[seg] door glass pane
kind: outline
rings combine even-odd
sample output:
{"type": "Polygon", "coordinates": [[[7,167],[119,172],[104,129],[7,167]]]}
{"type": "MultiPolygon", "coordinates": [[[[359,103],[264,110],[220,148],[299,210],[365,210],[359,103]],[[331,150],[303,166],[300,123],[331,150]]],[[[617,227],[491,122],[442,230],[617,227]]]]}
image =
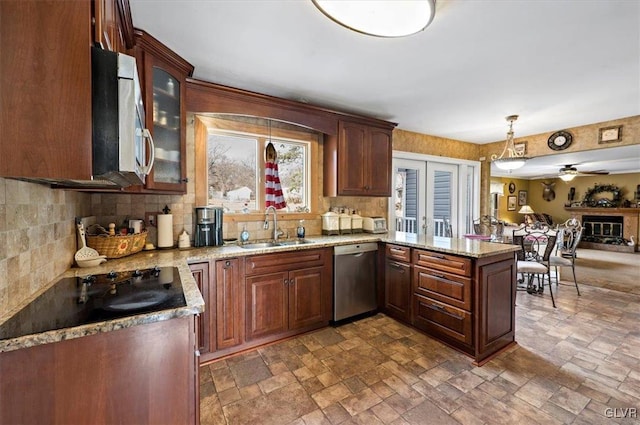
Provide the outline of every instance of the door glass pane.
{"type": "Polygon", "coordinates": [[[412,233],[418,233],[418,174],[417,170],[402,168],[397,168],[394,177],[394,194],[395,214],[394,219],[396,231],[412,233]]]}
{"type": "Polygon", "coordinates": [[[452,201],[451,195],[454,191],[452,186],[453,182],[453,173],[446,171],[434,170],[434,196],[433,200],[434,222],[434,236],[451,236],[452,201]]]}
{"type": "Polygon", "coordinates": [[[154,181],[158,183],[180,183],[182,174],[180,152],[181,142],[180,137],[181,131],[180,108],[180,82],[159,67],[153,67],[153,102],[152,109],[154,125],[153,130],[153,136],[155,147],[155,161],[153,169],[154,181]]]}

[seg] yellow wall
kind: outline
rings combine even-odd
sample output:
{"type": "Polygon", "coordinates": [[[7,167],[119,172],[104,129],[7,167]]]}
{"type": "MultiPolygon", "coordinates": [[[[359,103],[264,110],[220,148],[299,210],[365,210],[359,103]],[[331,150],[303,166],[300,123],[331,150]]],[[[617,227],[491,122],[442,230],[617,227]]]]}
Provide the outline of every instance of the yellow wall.
{"type": "Polygon", "coordinates": [[[575,201],[579,201],[583,199],[587,191],[593,188],[597,185],[614,185],[620,188],[622,192],[623,199],[632,201],[634,197],[634,193],[638,185],[640,185],[640,173],[634,173],[630,174],[623,174],[592,176],[579,176],[570,182],[564,182],[560,179],[532,180],[529,183],[529,193],[530,205],[535,212],[546,213],[551,215],[555,223],[565,221],[571,217],[571,212],[565,210],[565,206],[568,202],[568,196],[570,188],[574,187],[576,191],[575,197],[575,201]],[[542,199],[543,182],[551,182],[555,181],[554,187],[556,195],[555,200],[548,202],[542,199]]]}
{"type": "MultiPolygon", "coordinates": [[[[504,195],[498,197],[498,217],[499,219],[508,223],[513,223],[518,224],[524,222],[524,215],[517,213],[521,207],[518,203],[518,191],[527,191],[527,202],[531,207],[531,200],[529,194],[529,188],[530,182],[524,179],[506,178],[492,178],[491,181],[500,182],[504,184],[504,195]],[[515,211],[508,211],[507,206],[509,196],[516,196],[516,207],[515,211]],[[509,193],[509,185],[512,181],[515,185],[515,190],[513,193],[509,193]]],[[[535,212],[537,210],[532,206],[535,212]]]]}

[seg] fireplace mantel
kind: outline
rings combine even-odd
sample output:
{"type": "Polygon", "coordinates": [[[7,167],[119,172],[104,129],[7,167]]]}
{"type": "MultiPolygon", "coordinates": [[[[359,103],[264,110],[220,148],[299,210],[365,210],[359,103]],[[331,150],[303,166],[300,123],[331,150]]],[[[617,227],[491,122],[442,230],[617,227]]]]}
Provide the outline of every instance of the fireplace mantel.
{"type": "Polygon", "coordinates": [[[599,213],[607,215],[614,215],[623,214],[640,215],[640,208],[618,208],[596,207],[565,207],[565,211],[576,212],[580,212],[599,213]]]}
{"type": "Polygon", "coordinates": [[[608,216],[622,216],[624,221],[623,226],[623,234],[626,239],[630,239],[630,235],[634,237],[636,244],[635,246],[611,245],[599,243],[581,242],[580,246],[587,248],[599,249],[626,252],[633,252],[638,249],[639,245],[637,244],[640,238],[639,230],[640,228],[640,208],[627,208],[585,207],[565,207],[564,209],[574,215],[578,213],[582,214],[608,216]]]}

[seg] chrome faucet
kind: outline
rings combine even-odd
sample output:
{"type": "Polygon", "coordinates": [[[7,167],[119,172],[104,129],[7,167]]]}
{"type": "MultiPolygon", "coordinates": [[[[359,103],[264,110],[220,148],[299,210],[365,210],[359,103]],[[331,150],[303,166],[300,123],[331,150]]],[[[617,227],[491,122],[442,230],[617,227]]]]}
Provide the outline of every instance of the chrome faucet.
{"type": "Polygon", "coordinates": [[[273,238],[276,243],[277,242],[279,235],[280,237],[283,233],[284,232],[279,229],[278,230],[277,221],[277,211],[275,207],[271,205],[266,208],[265,213],[265,219],[263,227],[265,230],[269,228],[269,224],[268,219],[269,210],[272,209],[273,211],[273,223],[274,221],[273,238]]]}

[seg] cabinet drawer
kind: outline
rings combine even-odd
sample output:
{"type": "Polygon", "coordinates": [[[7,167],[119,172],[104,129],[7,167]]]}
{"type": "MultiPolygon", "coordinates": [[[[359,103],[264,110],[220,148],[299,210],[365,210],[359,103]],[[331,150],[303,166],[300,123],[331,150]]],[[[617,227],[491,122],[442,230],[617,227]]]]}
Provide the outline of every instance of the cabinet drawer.
{"type": "Polygon", "coordinates": [[[471,290],[472,286],[471,279],[454,274],[417,266],[414,266],[414,272],[413,289],[415,293],[426,296],[468,311],[471,311],[471,290]]]}
{"type": "Polygon", "coordinates": [[[404,262],[409,263],[411,259],[410,254],[410,248],[396,245],[386,244],[386,257],[391,259],[404,262]]]}
{"type": "Polygon", "coordinates": [[[251,256],[246,258],[245,267],[245,275],[251,275],[299,269],[310,267],[320,266],[324,264],[326,255],[326,250],[320,249],[313,249],[311,250],[300,250],[289,252],[277,253],[251,256]]]}
{"type": "Polygon", "coordinates": [[[445,336],[469,345],[473,342],[472,333],[472,315],[468,312],[439,302],[420,295],[414,294],[413,325],[435,336],[445,336]]]}
{"type": "Polygon", "coordinates": [[[456,274],[470,277],[472,270],[472,262],[470,258],[466,258],[453,255],[444,254],[436,252],[419,250],[414,250],[413,257],[413,264],[456,274]]]}

